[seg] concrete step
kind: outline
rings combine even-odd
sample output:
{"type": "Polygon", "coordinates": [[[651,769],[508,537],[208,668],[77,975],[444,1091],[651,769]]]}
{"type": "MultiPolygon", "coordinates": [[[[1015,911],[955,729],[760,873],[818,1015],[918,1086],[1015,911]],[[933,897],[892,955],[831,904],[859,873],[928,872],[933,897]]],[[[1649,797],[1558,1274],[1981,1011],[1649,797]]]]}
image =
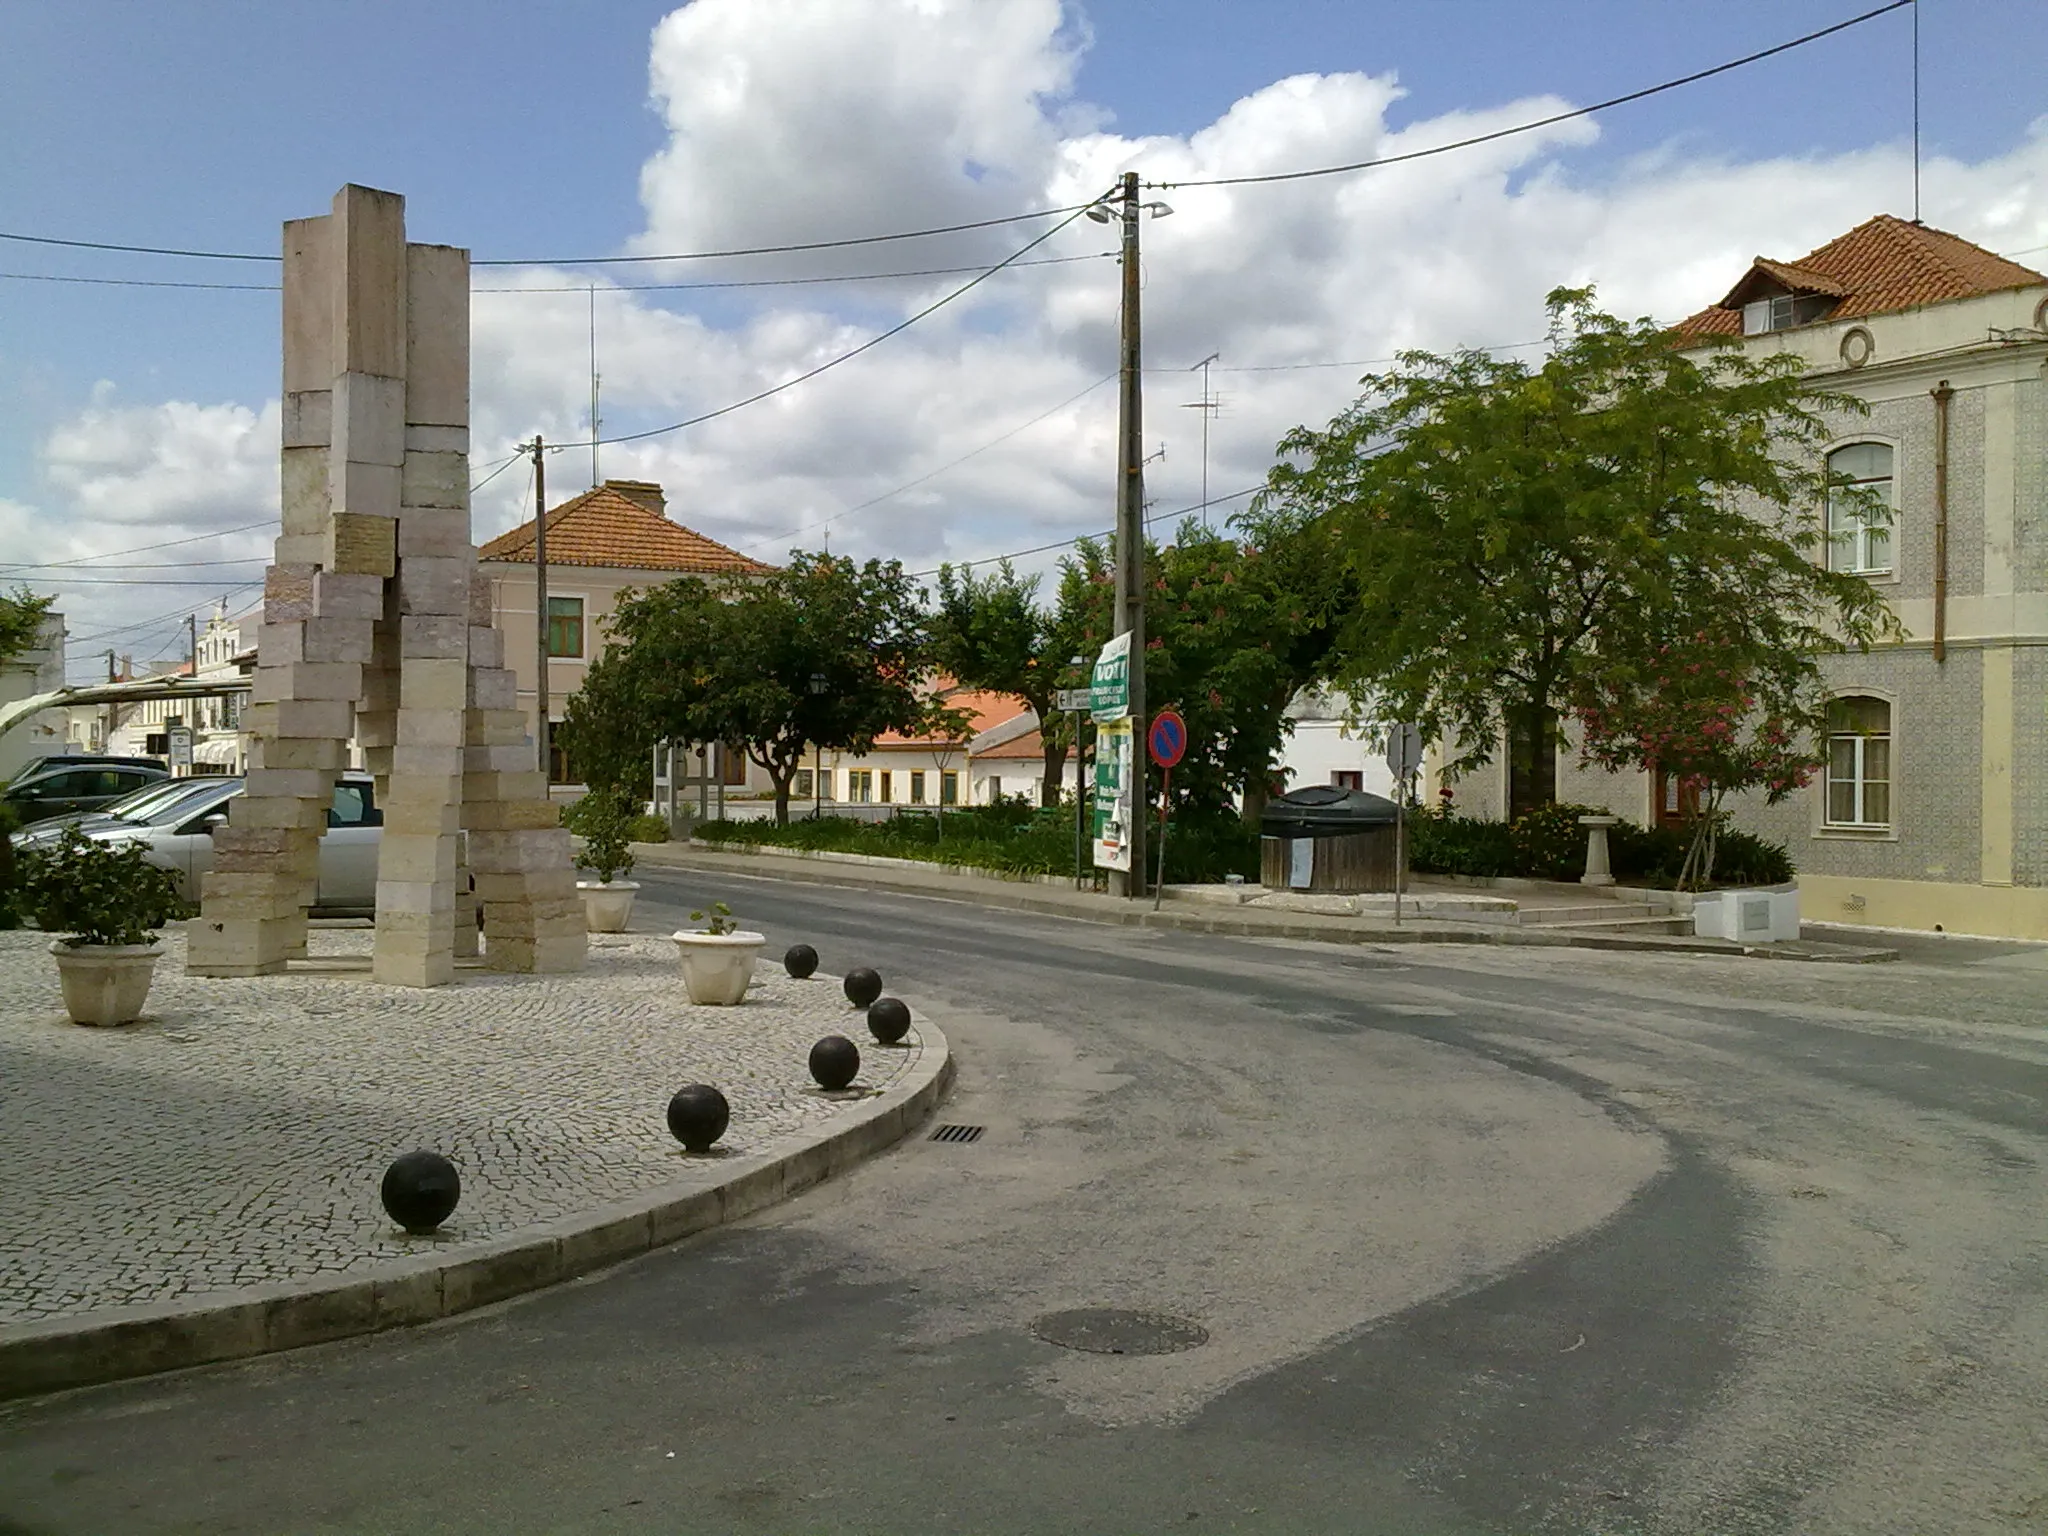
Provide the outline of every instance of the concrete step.
{"type": "Polygon", "coordinates": [[[1610,900],[1582,904],[1551,906],[1521,906],[1518,912],[1518,922],[1524,926],[1563,924],[1573,925],[1610,920],[1632,920],[1664,917],[1669,915],[1646,903],[1631,903],[1610,900]]]}
{"type": "Polygon", "coordinates": [[[1524,925],[1547,931],[1567,933],[1632,933],[1689,936],[1694,932],[1691,915],[1631,916],[1591,918],[1571,921],[1528,924],[1524,913],[1524,925]]]}

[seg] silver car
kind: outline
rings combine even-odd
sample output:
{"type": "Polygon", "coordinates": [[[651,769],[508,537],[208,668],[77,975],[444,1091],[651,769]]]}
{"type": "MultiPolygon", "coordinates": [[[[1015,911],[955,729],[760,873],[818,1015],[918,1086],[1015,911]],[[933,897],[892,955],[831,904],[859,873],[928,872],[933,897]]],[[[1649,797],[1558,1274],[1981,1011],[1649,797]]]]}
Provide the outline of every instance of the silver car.
{"type": "MultiPolygon", "coordinates": [[[[237,776],[183,781],[206,786],[151,808],[146,818],[81,824],[81,832],[95,840],[143,843],[148,861],[176,874],[181,893],[190,901],[199,900],[204,874],[213,866],[213,830],[227,823],[227,803],[243,792],[244,782],[237,776]]],[[[346,773],[339,780],[320,844],[316,911],[337,916],[373,912],[382,814],[375,804],[373,780],[366,774],[346,773]]],[[[60,828],[17,839],[16,848],[30,848],[62,835],[60,828]]]]}

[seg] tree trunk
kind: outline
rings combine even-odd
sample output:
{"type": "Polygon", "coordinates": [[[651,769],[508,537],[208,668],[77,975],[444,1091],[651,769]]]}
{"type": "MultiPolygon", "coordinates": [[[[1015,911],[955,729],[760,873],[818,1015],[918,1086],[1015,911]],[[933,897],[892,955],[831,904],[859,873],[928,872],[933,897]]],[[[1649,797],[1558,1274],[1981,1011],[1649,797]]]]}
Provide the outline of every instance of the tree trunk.
{"type": "Polygon", "coordinates": [[[1241,798],[1241,817],[1244,824],[1255,831],[1260,827],[1263,814],[1269,799],[1269,786],[1264,776],[1260,774],[1247,775],[1243,786],[1241,798]]]}
{"type": "Polygon", "coordinates": [[[1064,745],[1056,744],[1048,738],[1042,738],[1044,742],[1041,793],[1041,807],[1057,807],[1061,798],[1064,765],[1068,750],[1064,745]]]}
{"type": "Polygon", "coordinates": [[[771,764],[765,765],[771,776],[775,800],[775,819],[777,827],[786,827],[789,823],[790,786],[795,772],[795,763],[781,767],[771,764]]]}
{"type": "Polygon", "coordinates": [[[1557,712],[1544,702],[1524,702],[1511,713],[1509,725],[1509,821],[1556,801],[1557,784],[1557,712]]]}

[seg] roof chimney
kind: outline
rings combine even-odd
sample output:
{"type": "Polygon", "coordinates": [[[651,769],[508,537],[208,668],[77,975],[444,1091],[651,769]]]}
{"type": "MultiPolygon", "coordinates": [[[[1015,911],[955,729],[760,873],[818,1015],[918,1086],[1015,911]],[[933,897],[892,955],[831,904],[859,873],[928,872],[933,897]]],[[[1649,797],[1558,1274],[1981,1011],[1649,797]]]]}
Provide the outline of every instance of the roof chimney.
{"type": "Polygon", "coordinates": [[[604,486],[659,516],[666,517],[664,490],[658,483],[627,480],[606,479],[604,486]]]}

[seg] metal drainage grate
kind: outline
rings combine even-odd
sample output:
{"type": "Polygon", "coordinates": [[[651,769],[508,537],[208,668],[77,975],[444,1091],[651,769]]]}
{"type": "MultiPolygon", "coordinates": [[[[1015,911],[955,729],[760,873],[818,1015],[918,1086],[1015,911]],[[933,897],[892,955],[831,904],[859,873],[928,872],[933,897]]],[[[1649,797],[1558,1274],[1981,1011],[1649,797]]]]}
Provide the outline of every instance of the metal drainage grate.
{"type": "Polygon", "coordinates": [[[928,1139],[937,1142],[960,1143],[971,1143],[979,1140],[984,1133],[985,1127],[977,1125],[966,1125],[950,1124],[939,1127],[928,1139]]]}
{"type": "Polygon", "coordinates": [[[1032,1333],[1045,1342],[1074,1350],[1113,1355],[1159,1355],[1193,1349],[1209,1342],[1208,1330],[1191,1320],[1157,1312],[1116,1309],[1092,1308],[1053,1313],[1036,1318],[1029,1326],[1032,1333]]]}

